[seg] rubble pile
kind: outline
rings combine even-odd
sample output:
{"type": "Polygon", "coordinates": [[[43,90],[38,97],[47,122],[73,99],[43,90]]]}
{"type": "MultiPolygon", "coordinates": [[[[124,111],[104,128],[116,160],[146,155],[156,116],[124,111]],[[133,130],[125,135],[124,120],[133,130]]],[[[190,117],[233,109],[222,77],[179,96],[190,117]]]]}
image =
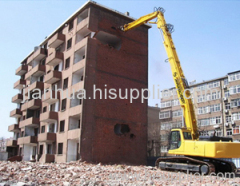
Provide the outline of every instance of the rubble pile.
{"type": "Polygon", "coordinates": [[[122,186],[127,185],[131,186],[148,185],[157,185],[161,186],[168,185],[173,185],[186,186],[195,185],[205,186],[240,185],[240,178],[235,175],[233,179],[225,176],[202,176],[195,173],[186,173],[162,171],[154,167],[144,166],[113,165],[91,164],[79,161],[66,163],[50,163],[42,164],[38,162],[33,163],[31,162],[14,162],[2,161],[0,164],[0,185],[48,185],[57,186],[61,185],[65,186],[80,185],[117,185],[122,186]]]}

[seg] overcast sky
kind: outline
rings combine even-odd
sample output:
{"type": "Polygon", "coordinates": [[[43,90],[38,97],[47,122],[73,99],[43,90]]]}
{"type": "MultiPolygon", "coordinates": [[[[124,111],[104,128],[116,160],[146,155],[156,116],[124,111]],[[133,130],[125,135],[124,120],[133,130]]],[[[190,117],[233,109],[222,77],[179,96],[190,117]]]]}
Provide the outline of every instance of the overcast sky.
{"type": "MultiPolygon", "coordinates": [[[[162,7],[166,10],[165,15],[166,22],[174,25],[175,31],[173,34],[173,38],[185,75],[189,81],[195,80],[199,82],[223,76],[232,71],[240,70],[240,1],[180,1],[182,0],[174,1],[162,1],[158,0],[154,1],[139,1],[135,0],[129,1],[114,1],[100,0],[96,2],[123,13],[128,11],[132,17],[138,18],[153,11],[154,7],[162,7]]],[[[49,0],[45,1],[4,1],[0,0],[0,16],[1,20],[0,39],[1,43],[0,45],[1,65],[0,72],[1,80],[0,107],[0,136],[8,137],[12,136],[12,133],[7,132],[8,126],[15,123],[15,119],[9,117],[10,111],[16,108],[16,104],[11,103],[12,97],[17,94],[17,90],[13,90],[13,84],[20,78],[15,75],[15,70],[20,66],[20,62],[38,45],[63,22],[87,1],[73,1],[53,1],[49,0]]],[[[161,36],[155,24],[149,31],[149,89],[151,90],[153,85],[158,86],[162,89],[173,87],[174,85],[169,64],[164,62],[167,56],[163,46],[161,36]]],[[[149,99],[149,105],[154,105],[160,102],[158,99],[149,99]]]]}

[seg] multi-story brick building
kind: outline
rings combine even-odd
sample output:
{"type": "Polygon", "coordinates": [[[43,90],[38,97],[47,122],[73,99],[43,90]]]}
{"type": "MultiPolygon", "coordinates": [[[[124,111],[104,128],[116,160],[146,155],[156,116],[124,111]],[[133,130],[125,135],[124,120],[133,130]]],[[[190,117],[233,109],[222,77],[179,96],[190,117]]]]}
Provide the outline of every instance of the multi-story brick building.
{"type": "Polygon", "coordinates": [[[91,1],[85,4],[59,27],[37,47],[21,62],[21,66],[15,72],[21,78],[14,84],[14,88],[19,90],[18,94],[12,98],[12,102],[17,103],[17,108],[10,112],[10,116],[16,118],[16,123],[8,127],[15,134],[11,144],[8,144],[9,150],[12,154],[23,156],[23,160],[34,160],[42,162],[62,162],[76,160],[80,158],[85,161],[108,163],[120,163],[145,164],[147,155],[147,101],[141,104],[141,98],[134,100],[131,104],[129,99],[114,99],[106,98],[99,99],[100,91],[104,94],[104,90],[113,88],[118,91],[132,88],[143,89],[148,87],[148,25],[144,25],[126,33],[116,28],[133,20],[131,17],[91,1]],[[42,97],[36,99],[37,89],[41,91],[42,97]],[[94,91],[94,84],[98,91],[94,91]],[[50,90],[44,94],[45,89],[50,90]],[[96,92],[96,99],[93,98],[96,92]],[[82,97],[78,95],[82,92],[82,97]]]}
{"type": "MultiPolygon", "coordinates": [[[[190,85],[190,89],[192,94],[192,99],[194,104],[195,112],[197,118],[199,131],[201,132],[201,135],[213,135],[215,130],[215,135],[222,136],[228,136],[232,137],[234,141],[240,141],[240,75],[240,71],[235,72],[230,72],[225,76],[211,80],[205,81],[204,82],[190,85]]],[[[168,136],[170,129],[176,127],[180,127],[183,125],[182,120],[182,111],[177,95],[176,88],[170,88],[162,91],[160,119],[161,119],[161,139],[162,143],[161,150],[162,154],[167,153],[168,136]]]]}

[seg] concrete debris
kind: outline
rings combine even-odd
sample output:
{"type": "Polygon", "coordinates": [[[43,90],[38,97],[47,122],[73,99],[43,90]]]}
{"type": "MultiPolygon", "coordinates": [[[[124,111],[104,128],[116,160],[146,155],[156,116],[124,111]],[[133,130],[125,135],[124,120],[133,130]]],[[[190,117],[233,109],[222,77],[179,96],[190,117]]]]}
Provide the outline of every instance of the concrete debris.
{"type": "Polygon", "coordinates": [[[9,185],[18,186],[29,186],[44,185],[59,186],[57,185],[66,186],[76,185],[95,186],[113,186],[111,185],[126,186],[142,185],[145,186],[173,186],[177,185],[186,186],[196,186],[235,185],[240,185],[240,174],[233,175],[217,176],[202,176],[198,174],[190,173],[171,172],[159,170],[154,167],[144,166],[112,165],[92,164],[80,161],[65,163],[50,163],[42,164],[38,162],[18,162],[2,161],[0,164],[0,186],[5,186],[9,185]]]}

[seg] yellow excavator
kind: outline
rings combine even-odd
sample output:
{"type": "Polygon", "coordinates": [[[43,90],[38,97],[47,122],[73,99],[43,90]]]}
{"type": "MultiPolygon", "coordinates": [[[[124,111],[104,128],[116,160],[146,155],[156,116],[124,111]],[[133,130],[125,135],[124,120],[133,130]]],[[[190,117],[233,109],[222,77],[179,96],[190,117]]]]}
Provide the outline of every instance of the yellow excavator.
{"type": "Polygon", "coordinates": [[[232,138],[214,136],[200,136],[198,131],[196,118],[191,98],[191,95],[188,84],[185,78],[172,38],[171,34],[173,30],[173,26],[170,24],[166,24],[164,16],[164,8],[159,7],[152,13],[141,17],[134,21],[119,27],[123,31],[125,32],[147,23],[156,24],[158,28],[161,32],[163,37],[163,43],[168,56],[168,62],[170,63],[172,74],[177,91],[177,93],[183,112],[184,127],[172,129],[169,138],[168,153],[176,156],[166,157],[161,157],[156,160],[156,166],[161,169],[166,170],[174,170],[198,172],[205,175],[213,173],[236,172],[236,166],[232,162],[221,160],[224,158],[240,158],[240,143],[232,142],[232,138]],[[156,22],[150,22],[150,20],[155,19],[156,17],[156,22]]]}

